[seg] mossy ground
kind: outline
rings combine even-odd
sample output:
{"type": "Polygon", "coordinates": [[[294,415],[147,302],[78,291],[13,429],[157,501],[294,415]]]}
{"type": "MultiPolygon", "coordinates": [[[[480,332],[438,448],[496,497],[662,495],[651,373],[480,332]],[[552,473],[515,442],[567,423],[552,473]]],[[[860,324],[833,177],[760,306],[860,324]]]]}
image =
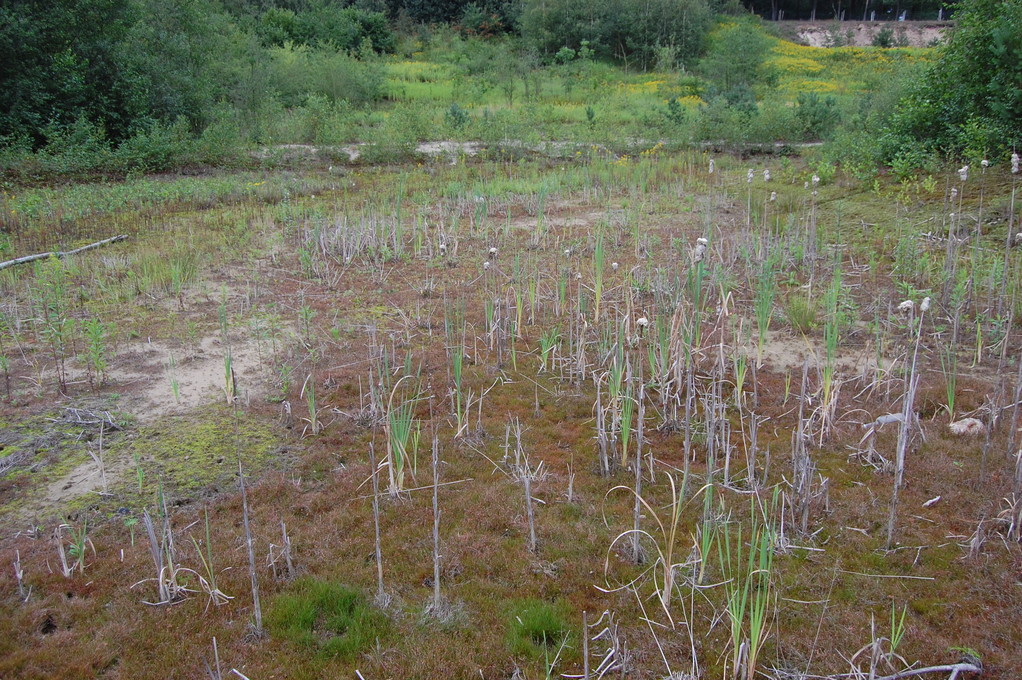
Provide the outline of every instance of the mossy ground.
{"type": "MultiPolygon", "coordinates": [[[[908,632],[898,653],[920,663],[954,661],[952,647],[975,647],[994,678],[1018,675],[1019,547],[993,533],[975,556],[964,548],[980,519],[996,517],[1013,475],[1004,428],[995,433],[981,485],[982,444],[947,435],[939,354],[948,332],[948,309],[926,324],[921,392],[927,440],[915,442],[908,460],[896,545],[884,549],[891,476],[851,456],[867,419],[899,408],[901,375],[895,372],[870,390],[858,372],[878,352],[897,359],[907,351],[906,321],[891,309],[908,293],[937,293],[944,250],[920,236],[944,215],[942,186],[952,178],[865,187],[806,160],[717,158],[717,172],[709,176],[705,154],[656,154],[627,159],[609,157],[368,169],[340,182],[323,170],[304,183],[317,191],[201,205],[185,201],[181,212],[138,228],[136,242],[69,269],[74,315],[101,314],[113,327],[108,349],[114,358],[129,335],[189,347],[188,328],[198,336],[259,334],[263,372],[248,382],[262,390],[234,407],[214,395],[191,414],[139,413],[139,385],[72,385],[64,395],[37,371],[49,361],[46,347],[27,329],[16,330],[26,356],[13,363],[14,400],[1,406],[5,447],[40,455],[37,472],[13,471],[2,494],[0,565],[10,565],[19,552],[31,596],[23,603],[11,568],[0,569],[0,677],[192,677],[204,675],[215,635],[221,660],[251,677],[418,677],[545,677],[547,655],[509,647],[509,614],[527,601],[553,603],[571,631],[581,631],[581,612],[614,611],[631,652],[633,677],[664,677],[668,671],[643,616],[651,617],[670,670],[689,669],[694,652],[706,677],[723,677],[729,646],[718,564],[712,563],[684,614],[674,600],[672,629],[645,578],[630,589],[615,589],[644,574],[610,543],[632,524],[633,499],[610,488],[634,483],[629,469],[600,477],[596,465],[593,369],[602,378],[617,323],[644,315],[670,323],[672,291],[684,290],[694,237],[712,237],[699,391],[704,396],[714,355],[726,354],[725,413],[733,428],[732,488],[719,491],[728,523],[749,522],[751,494],[744,479],[748,408],[764,417],[756,476],[787,490],[802,360],[823,357],[823,328],[793,333],[777,306],[771,322],[776,344],[801,352],[789,366],[766,364],[746,378],[743,411],[734,404],[731,348],[748,345],[761,242],[784,251],[778,286],[819,299],[840,256],[850,323],[839,344],[841,389],[834,429],[811,453],[828,492],[813,501],[808,535],[793,535],[775,560],[770,631],[762,666],[845,673],[849,656],[871,640],[871,626],[907,604],[908,632]],[[238,454],[245,468],[261,595],[266,611],[296,586],[275,579],[266,561],[288,532],[300,576],[374,594],[376,573],[369,450],[383,458],[387,436],[373,405],[388,402],[394,380],[407,373],[421,380],[422,439],[406,495],[381,497],[380,516],[389,635],[351,655],[316,658],[278,633],[258,641],[248,634],[253,617],[237,470],[238,454]],[[171,507],[180,564],[202,571],[192,539],[205,548],[205,510],[219,587],[235,599],[216,608],[199,593],[172,607],[151,607],[154,571],[146,538],[117,514],[153,506],[161,483],[171,507]],[[84,495],[59,508],[27,512],[45,481],[90,461],[80,429],[46,420],[81,398],[106,398],[109,409],[135,416],[105,441],[113,496],[84,495]],[[441,590],[459,615],[439,623],[428,616],[433,583],[429,449],[434,429],[441,447],[441,590]],[[457,308],[466,320],[464,386],[484,402],[470,411],[465,435],[454,438],[448,334],[457,308]],[[530,553],[523,488],[505,461],[506,426],[520,417],[526,453],[544,472],[532,487],[539,549],[530,553]],[[85,572],[66,579],[55,570],[56,549],[45,537],[62,520],[80,526],[87,517],[96,554],[89,550],[85,572]],[[390,249],[365,246],[353,260],[319,250],[320,238],[338,225],[386,225],[368,233],[390,249]],[[183,238],[203,262],[180,294],[154,282],[173,281],[172,271],[142,271],[172,251],[183,238]],[[592,279],[595,229],[603,229],[606,254],[604,320],[593,318],[592,279]],[[522,297],[522,328],[502,346],[488,324],[487,310],[515,316],[515,292],[522,297]],[[814,208],[822,248],[816,266],[804,265],[801,251],[814,208]],[[545,371],[540,371],[539,338],[553,327],[562,335],[545,371]],[[583,358],[570,353],[572,332],[589,334],[583,358]],[[803,186],[815,172],[824,176],[815,199],[803,186]],[[573,381],[568,366],[588,365],[587,378],[573,381]],[[759,178],[765,165],[775,173],[769,188],[759,178]],[[491,246],[499,250],[489,269],[482,266],[491,246]],[[750,190],[744,176],[750,165],[758,177],[750,190]],[[313,435],[311,407],[323,430],[313,435]],[[134,453],[144,474],[139,492],[134,453]]],[[[1014,376],[1018,331],[983,304],[970,306],[960,346],[961,408],[977,408],[997,387],[999,353],[989,349],[1010,327],[1007,375],[1014,376]],[[972,368],[977,321],[988,348],[972,368]]],[[[655,478],[644,481],[645,495],[658,514],[669,504],[666,476],[684,469],[683,436],[649,385],[644,450],[655,456],[655,478]]],[[[678,561],[687,562],[703,508],[696,491],[707,475],[706,428],[698,415],[689,499],[679,519],[678,561]]],[[[992,172],[964,195],[964,211],[1002,204],[1011,181],[992,172]]],[[[31,271],[2,279],[3,291],[27,310],[35,293],[31,271]]],[[[960,262],[976,269],[974,300],[991,296],[989,260],[963,249],[960,262]]],[[[1004,215],[980,222],[982,247],[1000,256],[1007,224],[1004,215]]],[[[633,369],[653,381],[648,334],[627,346],[633,369]]],[[[556,672],[580,673],[579,638],[573,639],[556,672]]],[[[889,456],[897,436],[887,429],[878,435],[877,449],[889,456]]],[[[113,212],[104,228],[113,231],[135,214],[113,212]]]]}

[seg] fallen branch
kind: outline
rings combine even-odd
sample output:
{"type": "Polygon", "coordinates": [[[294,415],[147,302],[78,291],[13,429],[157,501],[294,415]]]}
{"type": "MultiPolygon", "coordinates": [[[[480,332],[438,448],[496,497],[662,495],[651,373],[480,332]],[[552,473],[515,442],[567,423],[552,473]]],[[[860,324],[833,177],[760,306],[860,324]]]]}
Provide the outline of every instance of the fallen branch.
{"type": "Polygon", "coordinates": [[[879,678],[876,680],[900,680],[904,678],[932,673],[952,673],[948,680],[952,680],[962,673],[982,673],[982,668],[979,664],[968,662],[959,662],[961,663],[934,666],[908,670],[879,678]]]}
{"type": "Polygon", "coordinates": [[[0,263],[0,270],[17,265],[48,258],[52,256],[61,259],[112,243],[118,242],[127,239],[128,235],[120,235],[106,239],[75,249],[68,251],[55,251],[25,256],[0,263]]]}

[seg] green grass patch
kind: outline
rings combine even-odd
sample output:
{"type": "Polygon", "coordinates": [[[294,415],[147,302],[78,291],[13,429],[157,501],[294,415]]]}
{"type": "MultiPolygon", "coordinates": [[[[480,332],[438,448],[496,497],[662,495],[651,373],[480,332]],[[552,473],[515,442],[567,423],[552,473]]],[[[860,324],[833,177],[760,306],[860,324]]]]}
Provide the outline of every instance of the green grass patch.
{"type": "Polygon", "coordinates": [[[295,582],[289,590],[273,599],[267,611],[267,625],[270,633],[297,645],[314,650],[315,655],[323,659],[336,658],[349,658],[373,645],[378,640],[386,637],[390,624],[383,614],[369,605],[361,593],[342,584],[305,578],[295,582]]]}
{"type": "Polygon", "coordinates": [[[519,600],[511,607],[507,640],[508,649],[515,655],[542,658],[555,655],[565,639],[571,640],[572,632],[565,611],[566,607],[559,603],[553,604],[536,599],[519,600]]]}

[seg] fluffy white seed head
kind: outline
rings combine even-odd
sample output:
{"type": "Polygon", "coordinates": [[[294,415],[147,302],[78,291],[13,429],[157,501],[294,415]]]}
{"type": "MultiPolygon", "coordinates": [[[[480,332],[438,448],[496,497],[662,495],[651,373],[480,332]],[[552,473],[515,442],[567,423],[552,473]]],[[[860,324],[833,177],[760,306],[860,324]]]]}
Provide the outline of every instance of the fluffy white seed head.
{"type": "Polygon", "coordinates": [[[765,182],[769,182],[771,178],[771,174],[769,170],[770,169],[764,169],[763,173],[763,177],[765,182]]]}
{"type": "Polygon", "coordinates": [[[696,239],[697,246],[700,245],[705,246],[709,243],[707,239],[703,237],[700,237],[696,239]]]}
{"type": "Polygon", "coordinates": [[[1014,175],[1019,173],[1020,160],[1019,153],[1013,152],[1011,159],[1011,171],[1014,175]]]}
{"type": "Polygon", "coordinates": [[[494,257],[497,253],[497,248],[495,247],[490,247],[489,250],[489,254],[494,257]]]}
{"type": "Polygon", "coordinates": [[[575,279],[577,280],[581,280],[582,276],[580,272],[578,273],[576,273],[575,279]]]}
{"type": "Polygon", "coordinates": [[[776,191],[772,191],[770,197],[770,201],[772,202],[776,201],[777,197],[777,195],[776,191]]]}
{"type": "Polygon", "coordinates": [[[747,173],[747,181],[748,183],[752,183],[755,175],[754,170],[750,168],[747,173]]]}
{"type": "Polygon", "coordinates": [[[564,252],[565,257],[570,257],[571,253],[570,249],[565,249],[564,252]]]}
{"type": "Polygon", "coordinates": [[[812,184],[815,186],[819,184],[820,182],[820,178],[817,174],[813,174],[812,179],[812,184]]]}
{"type": "Polygon", "coordinates": [[[612,266],[611,264],[613,270],[616,271],[618,270],[619,266],[618,262],[612,262],[612,266]]]}
{"type": "Polygon", "coordinates": [[[986,168],[989,167],[989,162],[987,159],[983,159],[981,162],[981,166],[982,168],[986,168]]]}
{"type": "Polygon", "coordinates": [[[641,317],[637,319],[636,323],[638,327],[643,329],[647,327],[649,322],[646,317],[641,317]]]}
{"type": "Polygon", "coordinates": [[[950,196],[952,200],[956,198],[958,194],[958,192],[957,188],[953,187],[952,188],[950,192],[950,196]]]}
{"type": "Polygon", "coordinates": [[[483,264],[484,271],[489,269],[491,264],[489,261],[485,261],[483,264]]]}
{"type": "Polygon", "coordinates": [[[897,306],[898,311],[909,311],[913,309],[915,305],[914,301],[910,299],[906,299],[897,306]]]}
{"type": "Polygon", "coordinates": [[[922,301],[920,304],[920,308],[921,312],[925,312],[929,310],[931,302],[931,298],[927,296],[922,301]]]}
{"type": "Polygon", "coordinates": [[[961,181],[967,181],[968,177],[969,165],[965,165],[958,170],[961,181]]]}

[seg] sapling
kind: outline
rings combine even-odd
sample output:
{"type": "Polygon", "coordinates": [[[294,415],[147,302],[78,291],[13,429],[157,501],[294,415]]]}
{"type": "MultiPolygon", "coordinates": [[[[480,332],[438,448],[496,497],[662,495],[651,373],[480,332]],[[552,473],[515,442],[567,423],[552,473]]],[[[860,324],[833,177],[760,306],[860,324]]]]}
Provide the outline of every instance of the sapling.
{"type": "Polygon", "coordinates": [[[94,381],[93,385],[97,388],[102,385],[106,376],[107,363],[107,354],[106,343],[108,332],[107,326],[97,319],[93,318],[84,322],[83,327],[86,343],[86,355],[91,377],[94,381]]]}

